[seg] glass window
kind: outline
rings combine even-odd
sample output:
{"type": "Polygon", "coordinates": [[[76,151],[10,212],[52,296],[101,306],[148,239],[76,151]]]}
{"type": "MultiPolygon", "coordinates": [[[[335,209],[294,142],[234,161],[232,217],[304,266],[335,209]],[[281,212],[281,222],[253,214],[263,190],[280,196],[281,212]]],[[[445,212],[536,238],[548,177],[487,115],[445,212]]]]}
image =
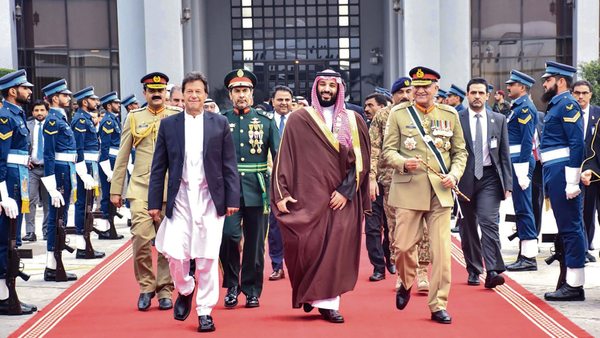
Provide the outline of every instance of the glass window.
{"type": "Polygon", "coordinates": [[[67,3],[67,14],[69,18],[68,31],[69,29],[69,48],[80,49],[105,48],[109,48],[109,32],[108,5],[106,0],[69,0],[67,3]]]}

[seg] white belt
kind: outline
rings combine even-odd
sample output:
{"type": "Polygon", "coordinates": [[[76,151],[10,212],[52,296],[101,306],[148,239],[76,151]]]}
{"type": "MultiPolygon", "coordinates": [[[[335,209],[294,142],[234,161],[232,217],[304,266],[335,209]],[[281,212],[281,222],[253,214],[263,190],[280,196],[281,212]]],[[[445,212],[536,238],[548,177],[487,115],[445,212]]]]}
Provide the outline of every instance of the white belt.
{"type": "Polygon", "coordinates": [[[511,155],[518,154],[520,154],[521,150],[521,145],[519,144],[515,145],[510,145],[509,150],[511,155]]]}
{"type": "Polygon", "coordinates": [[[87,161],[98,162],[99,156],[99,154],[97,153],[84,153],[84,160],[87,161]]]}
{"type": "Polygon", "coordinates": [[[77,158],[77,154],[75,153],[56,153],[55,156],[55,160],[58,161],[66,162],[75,163],[77,158]]]}
{"type": "Polygon", "coordinates": [[[7,163],[19,165],[23,165],[27,166],[29,163],[29,155],[13,154],[8,154],[7,161],[7,163]]]}
{"type": "Polygon", "coordinates": [[[570,149],[567,147],[563,147],[565,148],[561,148],[548,151],[544,152],[542,149],[541,155],[541,159],[542,163],[558,159],[567,158],[571,157],[570,156],[570,149]]]}
{"type": "Polygon", "coordinates": [[[111,147],[109,150],[109,155],[113,156],[117,156],[119,151],[119,148],[115,148],[111,147]]]}

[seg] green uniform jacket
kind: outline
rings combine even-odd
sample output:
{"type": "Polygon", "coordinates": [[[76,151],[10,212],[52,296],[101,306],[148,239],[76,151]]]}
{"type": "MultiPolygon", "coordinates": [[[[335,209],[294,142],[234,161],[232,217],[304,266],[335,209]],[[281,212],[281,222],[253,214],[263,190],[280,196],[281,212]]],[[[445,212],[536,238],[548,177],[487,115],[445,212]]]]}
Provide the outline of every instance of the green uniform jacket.
{"type": "Polygon", "coordinates": [[[274,159],[279,147],[280,137],[273,118],[273,114],[251,108],[249,112],[244,114],[237,114],[231,109],[224,112],[223,114],[228,120],[236,151],[238,165],[238,169],[240,173],[241,193],[243,200],[243,205],[249,207],[269,206],[269,183],[270,179],[267,169],[267,161],[269,149],[274,159]]]}

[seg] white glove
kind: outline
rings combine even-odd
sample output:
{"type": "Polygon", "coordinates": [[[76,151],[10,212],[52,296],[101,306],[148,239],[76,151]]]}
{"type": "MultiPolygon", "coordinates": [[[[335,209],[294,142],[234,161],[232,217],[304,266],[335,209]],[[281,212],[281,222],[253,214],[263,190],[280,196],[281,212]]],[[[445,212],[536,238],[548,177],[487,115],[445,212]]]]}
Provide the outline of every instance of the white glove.
{"type": "Polygon", "coordinates": [[[55,175],[43,177],[42,176],[41,180],[49,194],[51,199],[51,203],[53,207],[58,208],[64,205],[64,199],[61,193],[57,190],[56,186],[56,182],[55,175]]]}
{"type": "Polygon", "coordinates": [[[113,170],[111,168],[110,160],[106,160],[99,163],[99,164],[104,173],[107,177],[107,181],[110,182],[111,182],[113,174],[113,170]]]}
{"type": "Polygon", "coordinates": [[[0,184],[0,197],[1,199],[0,204],[3,208],[9,218],[14,219],[18,217],[19,211],[18,206],[15,200],[9,196],[7,188],[6,181],[2,181],[0,184]]]}
{"type": "Polygon", "coordinates": [[[565,177],[566,185],[565,190],[567,199],[572,199],[578,196],[581,192],[579,185],[580,179],[580,168],[565,167],[565,177]]]}
{"type": "Polygon", "coordinates": [[[97,185],[93,177],[87,173],[87,167],[85,161],[81,161],[81,162],[76,163],[75,167],[77,173],[84,184],[84,188],[87,190],[91,190],[97,185]]]}
{"type": "Polygon", "coordinates": [[[515,176],[517,177],[518,183],[522,190],[526,190],[529,186],[531,182],[531,181],[528,176],[529,168],[529,163],[525,162],[523,163],[513,163],[513,165],[515,172],[515,176]]]}
{"type": "Polygon", "coordinates": [[[131,156],[129,157],[129,161],[127,165],[127,169],[130,176],[131,176],[134,169],[134,164],[133,164],[131,156]]]}

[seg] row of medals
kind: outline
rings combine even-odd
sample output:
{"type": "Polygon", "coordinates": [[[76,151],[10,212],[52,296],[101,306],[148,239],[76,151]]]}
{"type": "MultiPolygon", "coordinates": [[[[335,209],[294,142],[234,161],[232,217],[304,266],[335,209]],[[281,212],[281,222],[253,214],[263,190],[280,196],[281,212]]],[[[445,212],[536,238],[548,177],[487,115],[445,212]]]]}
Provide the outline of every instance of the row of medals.
{"type": "Polygon", "coordinates": [[[248,132],[248,136],[249,142],[251,146],[250,153],[255,155],[255,153],[260,154],[262,151],[262,145],[264,144],[263,139],[264,132],[263,127],[257,118],[253,118],[251,122],[248,127],[249,128],[248,132]]]}

